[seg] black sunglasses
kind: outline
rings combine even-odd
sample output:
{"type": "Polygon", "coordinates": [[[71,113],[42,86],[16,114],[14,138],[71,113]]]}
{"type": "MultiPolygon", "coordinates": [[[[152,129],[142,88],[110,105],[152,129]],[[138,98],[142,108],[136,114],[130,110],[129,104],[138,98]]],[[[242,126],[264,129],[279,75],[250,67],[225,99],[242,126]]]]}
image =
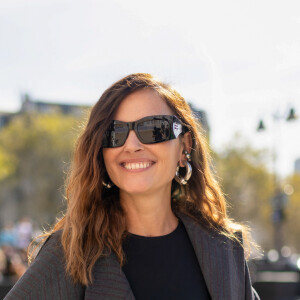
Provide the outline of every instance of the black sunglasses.
{"type": "Polygon", "coordinates": [[[133,130],[141,143],[146,144],[151,144],[158,143],[170,140],[175,139],[182,133],[188,132],[188,128],[184,125],[181,122],[176,116],[166,115],[156,115],[154,116],[148,116],[136,121],[132,122],[124,122],[116,120],[113,120],[104,135],[102,143],[102,148],[112,148],[119,147],[124,145],[129,134],[129,130],[133,130]]]}

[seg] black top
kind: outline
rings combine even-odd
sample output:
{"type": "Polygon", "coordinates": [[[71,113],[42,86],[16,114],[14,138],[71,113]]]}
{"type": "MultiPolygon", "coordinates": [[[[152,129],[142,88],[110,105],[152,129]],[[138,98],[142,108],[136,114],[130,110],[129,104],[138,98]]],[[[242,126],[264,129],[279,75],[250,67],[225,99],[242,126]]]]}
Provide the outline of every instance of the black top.
{"type": "Polygon", "coordinates": [[[126,257],[126,262],[123,269],[135,296],[136,300],[171,300],[192,300],[211,299],[208,291],[196,256],[194,250],[184,226],[180,220],[177,228],[172,232],[164,236],[152,237],[145,237],[129,233],[124,242],[123,247],[126,257]]]}

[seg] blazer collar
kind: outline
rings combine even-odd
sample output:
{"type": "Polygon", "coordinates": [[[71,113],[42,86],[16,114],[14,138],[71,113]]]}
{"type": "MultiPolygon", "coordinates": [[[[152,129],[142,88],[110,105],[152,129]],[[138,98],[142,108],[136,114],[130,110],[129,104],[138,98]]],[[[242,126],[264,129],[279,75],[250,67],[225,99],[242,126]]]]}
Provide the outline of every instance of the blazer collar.
{"type": "MultiPolygon", "coordinates": [[[[208,289],[212,299],[238,299],[237,287],[237,283],[241,280],[241,275],[236,268],[237,264],[234,260],[233,245],[230,240],[220,235],[210,233],[200,225],[193,220],[188,216],[180,213],[178,216],[182,221],[188,234],[194,249],[208,289]]],[[[86,288],[86,298],[91,299],[96,296],[97,299],[122,299],[133,300],[135,299],[129,283],[121,267],[115,254],[111,253],[110,255],[97,261],[94,268],[94,284],[86,288]]],[[[242,261],[238,264],[242,265],[242,261]]]]}
{"type": "Polygon", "coordinates": [[[238,283],[243,282],[244,274],[243,268],[244,266],[242,258],[243,258],[243,249],[234,244],[234,242],[226,237],[218,233],[211,230],[209,231],[188,216],[182,213],[178,215],[184,224],[196,254],[200,266],[208,289],[212,299],[243,299],[245,293],[244,286],[238,283]]]}

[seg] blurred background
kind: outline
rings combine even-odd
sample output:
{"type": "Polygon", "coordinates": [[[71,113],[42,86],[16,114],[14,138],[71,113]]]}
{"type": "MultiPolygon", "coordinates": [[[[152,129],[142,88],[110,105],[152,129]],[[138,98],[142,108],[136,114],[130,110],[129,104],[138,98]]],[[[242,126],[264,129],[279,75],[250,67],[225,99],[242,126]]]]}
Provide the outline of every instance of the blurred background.
{"type": "Polygon", "coordinates": [[[50,227],[65,211],[64,190],[64,179],[70,163],[73,145],[86,119],[90,108],[109,85],[126,75],[137,72],[150,73],[171,84],[185,97],[197,114],[205,129],[214,160],[214,168],[230,206],[229,213],[231,217],[250,226],[255,240],[264,250],[260,257],[253,255],[249,264],[254,284],[263,299],[300,299],[300,137],[300,8],[298,0],[284,1],[192,1],[156,0],[148,1],[126,0],[95,1],[37,0],[0,0],[0,264],[0,298],[23,273],[27,268],[26,249],[33,236],[50,227]]]}

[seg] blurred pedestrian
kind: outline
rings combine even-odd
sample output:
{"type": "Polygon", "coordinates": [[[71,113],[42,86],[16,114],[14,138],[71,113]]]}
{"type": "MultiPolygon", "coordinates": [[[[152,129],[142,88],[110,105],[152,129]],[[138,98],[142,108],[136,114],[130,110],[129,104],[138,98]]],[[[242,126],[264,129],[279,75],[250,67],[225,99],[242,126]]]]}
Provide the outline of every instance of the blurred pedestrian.
{"type": "Polygon", "coordinates": [[[33,228],[32,223],[29,218],[25,217],[23,217],[18,223],[16,227],[17,241],[17,247],[21,249],[26,249],[31,241],[32,240],[33,232],[33,228]]]}
{"type": "Polygon", "coordinates": [[[6,224],[2,230],[0,232],[0,246],[5,245],[16,246],[17,240],[16,230],[12,224],[6,224]]]}

